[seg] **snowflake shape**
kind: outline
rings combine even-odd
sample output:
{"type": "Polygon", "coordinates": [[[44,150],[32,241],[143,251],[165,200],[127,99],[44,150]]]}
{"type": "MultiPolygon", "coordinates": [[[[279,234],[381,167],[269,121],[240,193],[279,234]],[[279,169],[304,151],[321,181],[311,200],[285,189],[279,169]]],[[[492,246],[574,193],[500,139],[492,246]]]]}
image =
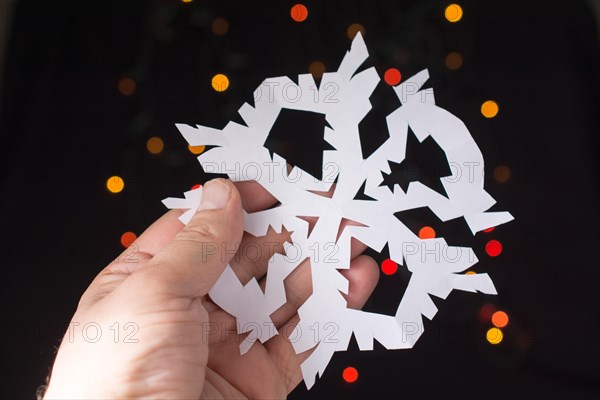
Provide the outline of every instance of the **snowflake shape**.
{"type": "MultiPolygon", "coordinates": [[[[463,122],[435,104],[433,89],[421,89],[429,77],[426,69],[393,88],[402,105],[386,117],[389,138],[366,159],[362,153],[358,125],[371,109],[370,96],[381,79],[373,67],[357,72],[368,57],[366,45],[359,32],[336,72],[325,73],[318,87],[311,74],[299,75],[297,84],[287,77],[267,78],[254,93],[255,105],[245,104],[238,110],[246,125],[230,122],[221,130],[200,126],[176,125],[189,144],[216,146],[197,157],[206,173],[227,173],[233,181],[256,180],[281,203],[278,207],[244,215],[244,230],[255,236],[264,236],[270,227],[279,233],[284,227],[291,233],[292,243],[285,243],[285,254],[273,254],[268,266],[265,291],[261,290],[255,278],[243,286],[229,265],[209,293],[214,302],[237,319],[238,333],[250,333],[240,345],[241,354],[247,352],[256,340],[265,342],[278,333],[269,317],[286,302],[284,280],[305,258],[310,258],[313,293],[298,311],[300,322],[290,338],[297,354],[315,348],[301,366],[305,383],[310,389],[317,375],[322,375],[334,352],[346,350],[353,333],[361,350],[372,350],[375,339],[388,349],[411,348],[423,332],[423,315],[431,320],[438,311],[430,295],[445,299],[453,289],[496,294],[495,288],[488,274],[463,274],[478,261],[471,247],[449,246],[443,237],[421,239],[393,214],[426,206],[442,221],[463,217],[473,233],[510,221],[513,217],[507,212],[485,212],[496,202],[484,189],[483,156],[463,122]],[[388,244],[391,259],[413,273],[395,315],[383,315],[348,308],[342,293],[348,293],[348,282],[339,271],[350,266],[350,242],[353,237],[379,252],[388,244]],[[264,144],[282,108],[323,114],[328,124],[324,131],[324,139],[334,148],[323,152],[323,178],[319,180],[296,166],[288,171],[286,160],[277,154],[271,154],[264,144]],[[391,174],[389,163],[401,163],[405,158],[409,127],[421,143],[431,137],[445,153],[452,174],[440,179],[447,197],[418,181],[409,182],[406,192],[397,184],[390,187],[382,184],[385,175],[391,174]],[[336,241],[341,219],[356,221],[360,226],[347,226],[336,241]],[[299,216],[319,217],[311,233],[306,221],[299,216]],[[361,187],[373,201],[354,199],[361,187]],[[314,192],[329,191],[336,181],[331,199],[314,192]]],[[[164,199],[166,207],[189,210],[180,218],[186,224],[197,208],[201,197],[201,189],[185,192],[185,199],[164,199]]]]}

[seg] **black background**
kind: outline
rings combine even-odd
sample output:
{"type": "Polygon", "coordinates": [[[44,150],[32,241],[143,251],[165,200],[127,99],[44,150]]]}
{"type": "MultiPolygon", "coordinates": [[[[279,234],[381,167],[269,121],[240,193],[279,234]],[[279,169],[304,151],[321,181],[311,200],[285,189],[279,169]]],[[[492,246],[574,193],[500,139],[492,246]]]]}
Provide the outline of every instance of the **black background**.
{"type": "MultiPolygon", "coordinates": [[[[389,66],[400,69],[404,78],[428,67],[438,104],[464,120],[486,159],[486,190],[499,201],[495,209],[511,211],[516,220],[489,233],[467,238],[481,261],[475,269],[490,273],[499,291],[499,296],[453,292],[446,301],[435,301],[441,309],[413,350],[360,352],[353,341],[349,352],[337,354],[310,393],[301,384],[291,398],[432,398],[440,396],[459,399],[556,398],[565,395],[578,399],[596,398],[600,392],[600,313],[598,309],[599,261],[598,139],[600,125],[598,32],[587,2],[577,1],[514,2],[499,1],[461,2],[465,13],[460,23],[452,24],[443,18],[446,1],[306,1],[310,18],[298,24],[289,17],[290,1],[224,2],[197,0],[187,5],[177,1],[22,1],[18,3],[10,38],[0,111],[2,272],[0,279],[2,302],[2,398],[32,398],[48,372],[57,345],[85,287],[122,249],[118,237],[127,230],[139,233],[164,211],[161,201],[207,179],[173,123],[197,123],[222,128],[230,119],[239,120],[236,111],[265,77],[305,73],[313,60],[321,60],[329,70],[335,70],[351,42],[345,32],[350,23],[362,23],[373,64],[381,75],[389,66]],[[487,301],[508,312],[511,318],[504,343],[493,347],[484,340],[488,324],[478,321],[478,309],[487,301]],[[489,121],[480,115],[480,103],[491,98],[500,104],[500,114],[489,121]],[[105,180],[114,173],[123,177],[127,188],[117,196],[107,192],[105,180]],[[224,71],[231,80],[230,89],[220,94],[211,89],[210,78],[224,71]],[[165,140],[165,152],[154,157],[144,149],[147,138],[157,135],[165,140]],[[449,51],[461,52],[465,64],[456,72],[446,68],[443,60],[449,51]],[[137,82],[135,95],[123,97],[116,88],[118,80],[128,76],[137,82]],[[228,34],[215,37],[209,25],[219,15],[231,23],[228,34]],[[510,181],[500,184],[491,177],[494,166],[506,165],[513,171],[510,181]],[[504,252],[492,260],[483,250],[487,239],[501,240],[504,252]],[[353,364],[361,373],[357,382],[348,385],[340,378],[343,368],[353,364]]],[[[383,279],[368,307],[374,310],[398,301],[403,282],[399,275],[383,279]]],[[[279,144],[293,155],[299,137],[291,131],[289,139],[279,144]]],[[[382,139],[366,135],[366,142],[382,139]]]]}

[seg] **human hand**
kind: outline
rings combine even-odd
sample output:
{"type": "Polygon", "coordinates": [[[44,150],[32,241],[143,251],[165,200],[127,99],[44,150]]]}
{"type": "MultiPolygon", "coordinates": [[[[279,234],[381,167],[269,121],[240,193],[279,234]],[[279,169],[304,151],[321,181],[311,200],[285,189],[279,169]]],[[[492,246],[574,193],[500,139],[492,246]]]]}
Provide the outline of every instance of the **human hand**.
{"type": "MultiPolygon", "coordinates": [[[[266,236],[257,238],[243,232],[242,206],[249,212],[267,209],[277,201],[255,182],[232,183],[224,180],[214,180],[205,184],[201,206],[186,227],[178,221],[181,211],[171,210],[146,230],[135,242],[135,263],[122,256],[102,270],[84,293],[59,349],[44,399],[123,398],[159,398],[188,399],[211,398],[285,398],[302,380],[300,365],[310,352],[296,354],[286,334],[277,335],[265,343],[255,342],[246,354],[239,355],[239,344],[244,337],[236,334],[236,320],[209,300],[207,294],[228,263],[244,284],[255,276],[263,286],[269,258],[274,252],[283,252],[283,243],[290,240],[288,232],[278,234],[270,230],[266,236]],[[231,251],[238,243],[242,256],[249,247],[264,250],[254,257],[234,257],[231,251]],[[207,244],[216,245],[229,251],[206,252],[207,244]],[[84,326],[93,338],[81,334],[84,326]]],[[[352,244],[351,269],[340,271],[349,281],[348,307],[361,308],[379,279],[377,265],[371,258],[359,255],[366,247],[357,241],[352,244]]],[[[275,326],[281,332],[291,332],[298,321],[297,309],[311,294],[310,264],[306,259],[286,280],[287,303],[271,316],[275,326]]]]}

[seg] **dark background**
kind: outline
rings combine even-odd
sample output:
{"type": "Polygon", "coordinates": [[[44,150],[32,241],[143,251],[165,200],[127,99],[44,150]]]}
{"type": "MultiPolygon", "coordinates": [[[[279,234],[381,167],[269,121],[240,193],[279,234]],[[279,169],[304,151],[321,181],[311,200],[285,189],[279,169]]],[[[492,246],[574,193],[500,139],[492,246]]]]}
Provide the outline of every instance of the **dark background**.
{"type": "MultiPolygon", "coordinates": [[[[306,1],[310,17],[300,24],[290,18],[291,1],[165,1],[25,1],[1,1],[5,43],[0,118],[0,214],[2,251],[0,285],[2,312],[2,399],[33,398],[37,387],[44,382],[58,343],[85,287],[122,249],[119,237],[125,230],[139,233],[165,210],[160,201],[207,179],[173,123],[197,123],[221,128],[231,119],[239,120],[236,111],[265,77],[306,73],[311,62],[320,59],[329,71],[336,69],[351,42],[345,32],[350,23],[362,23],[371,59],[381,76],[388,67],[399,68],[404,78],[428,67],[438,104],[465,121],[486,159],[486,190],[499,201],[495,209],[509,210],[517,219],[493,231],[466,238],[480,259],[475,270],[489,272],[499,290],[499,296],[453,292],[446,301],[435,301],[441,309],[413,350],[358,352],[354,341],[349,352],[337,354],[310,393],[301,384],[292,398],[432,398],[441,396],[452,399],[599,398],[600,388],[599,246],[598,137],[600,133],[600,64],[597,27],[593,12],[598,2],[568,1],[520,2],[495,1],[461,2],[465,17],[454,25],[444,19],[445,1],[306,1]],[[484,332],[492,325],[478,317],[480,307],[488,302],[507,312],[511,319],[501,345],[487,344],[484,332]],[[487,98],[497,100],[501,111],[495,119],[484,119],[478,109],[487,98]],[[106,191],[105,180],[114,174],[124,177],[126,189],[117,196],[106,191]],[[210,77],[219,72],[227,74],[232,86],[220,94],[211,89],[210,77]],[[148,154],[145,141],[154,135],[163,138],[166,149],[159,155],[148,154]],[[447,52],[460,51],[465,62],[459,70],[449,70],[444,63],[447,52]],[[504,252],[491,259],[483,249],[490,238],[502,241],[504,252]],[[217,36],[210,29],[216,16],[229,20],[228,34],[217,36]],[[350,364],[359,370],[359,380],[351,385],[342,381],[342,370],[350,364]],[[126,77],[136,81],[135,94],[123,96],[116,83],[126,77]],[[511,178],[502,184],[493,178],[493,170],[501,164],[510,168],[511,178]]],[[[368,309],[381,310],[398,302],[404,281],[400,273],[393,277],[383,276],[368,309]]],[[[299,160],[303,137],[290,130],[289,136],[274,145],[299,160]]],[[[364,135],[364,143],[378,144],[382,137],[364,135]]],[[[377,92],[372,102],[386,106],[377,92]]],[[[303,154],[306,162],[315,162],[314,156],[303,154]]]]}

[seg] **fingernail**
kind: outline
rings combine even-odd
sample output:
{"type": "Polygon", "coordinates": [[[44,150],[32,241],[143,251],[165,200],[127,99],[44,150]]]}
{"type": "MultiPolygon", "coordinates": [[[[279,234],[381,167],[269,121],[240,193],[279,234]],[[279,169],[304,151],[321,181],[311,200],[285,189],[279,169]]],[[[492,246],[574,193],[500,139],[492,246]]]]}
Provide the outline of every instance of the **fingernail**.
{"type": "Polygon", "coordinates": [[[218,179],[215,179],[208,182],[204,185],[199,210],[204,210],[219,209],[225,207],[231,196],[231,190],[227,184],[218,179]]]}

